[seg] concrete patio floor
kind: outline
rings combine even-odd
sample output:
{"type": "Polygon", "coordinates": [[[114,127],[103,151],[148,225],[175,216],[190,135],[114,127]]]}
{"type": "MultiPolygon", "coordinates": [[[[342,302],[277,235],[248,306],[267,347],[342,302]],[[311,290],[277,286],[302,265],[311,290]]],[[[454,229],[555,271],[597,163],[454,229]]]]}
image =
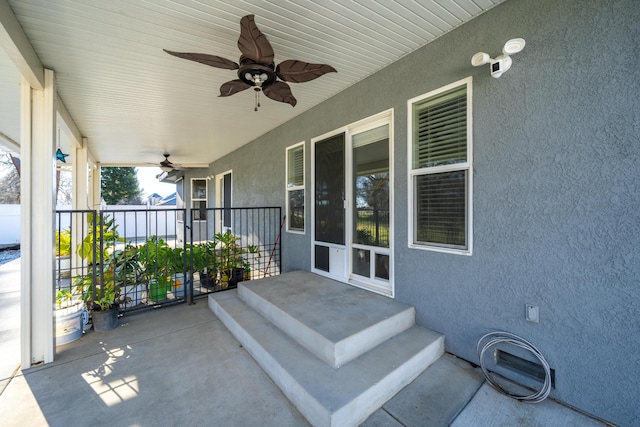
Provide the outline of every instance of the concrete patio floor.
{"type": "MultiPolygon", "coordinates": [[[[174,306],[122,318],[116,330],[102,334],[89,331],[78,341],[58,347],[55,363],[18,371],[19,319],[16,303],[19,299],[19,260],[0,266],[0,318],[2,322],[0,354],[0,424],[8,426],[80,426],[89,424],[111,426],[307,426],[307,422],[208,308],[206,299],[196,300],[196,304],[174,306]]],[[[499,394],[485,383],[470,393],[471,399],[460,413],[447,414],[444,405],[441,412],[432,408],[447,404],[446,399],[426,392],[430,387],[447,388],[457,380],[444,372],[456,365],[473,374],[474,368],[450,355],[446,355],[367,419],[363,426],[415,426],[450,425],[457,426],[600,426],[604,424],[550,400],[534,405],[520,403],[499,394]]]]}

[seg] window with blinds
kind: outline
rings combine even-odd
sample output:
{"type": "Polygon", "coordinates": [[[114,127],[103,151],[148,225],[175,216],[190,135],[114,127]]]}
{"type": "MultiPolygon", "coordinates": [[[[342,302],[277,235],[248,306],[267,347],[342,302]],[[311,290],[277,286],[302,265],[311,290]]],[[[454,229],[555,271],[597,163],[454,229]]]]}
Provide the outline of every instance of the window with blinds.
{"type": "Polygon", "coordinates": [[[286,148],[287,175],[286,179],[287,225],[287,231],[296,232],[304,232],[304,142],[286,148]]]}
{"type": "Polygon", "coordinates": [[[410,247],[458,253],[471,254],[471,131],[470,127],[471,107],[470,103],[471,79],[469,78],[409,101],[410,111],[410,127],[412,135],[410,182],[412,197],[410,247]]]}

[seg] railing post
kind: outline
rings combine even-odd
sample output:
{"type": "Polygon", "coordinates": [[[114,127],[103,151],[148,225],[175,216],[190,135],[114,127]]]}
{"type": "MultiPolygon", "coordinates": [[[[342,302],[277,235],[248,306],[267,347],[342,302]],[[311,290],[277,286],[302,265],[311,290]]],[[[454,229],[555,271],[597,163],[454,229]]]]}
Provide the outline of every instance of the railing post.
{"type": "MultiPolygon", "coordinates": [[[[278,243],[279,245],[278,250],[279,254],[278,273],[278,274],[282,274],[282,257],[283,259],[282,252],[282,238],[280,238],[278,243]]],[[[278,232],[280,236],[282,232],[282,225],[283,223],[286,218],[286,214],[283,219],[282,217],[282,211],[281,207],[278,207],[278,218],[282,218],[281,224],[279,229],[278,232]]]]}
{"type": "Polygon", "coordinates": [[[190,248],[189,258],[184,261],[189,264],[188,271],[185,265],[185,296],[188,306],[193,304],[193,266],[193,233],[190,215],[190,210],[185,208],[184,211],[183,232],[183,236],[185,236],[183,244],[185,249],[185,258],[187,257],[187,244],[190,248]],[[189,236],[187,240],[187,230],[189,230],[189,236]]]}
{"type": "MultiPolygon", "coordinates": [[[[100,298],[104,297],[104,288],[105,284],[104,271],[104,238],[105,240],[104,231],[104,213],[101,209],[100,213],[99,230],[99,240],[100,252],[99,256],[100,262],[99,261],[100,285],[100,291],[99,296],[100,298]]],[[[95,258],[94,263],[95,265],[95,258]]]]}
{"type": "MultiPolygon", "coordinates": [[[[92,263],[91,267],[92,271],[92,300],[95,300],[96,296],[97,286],[97,268],[96,263],[97,259],[97,235],[98,237],[97,231],[98,217],[99,213],[96,211],[94,211],[91,231],[92,235],[92,243],[91,247],[92,253],[92,263]]],[[[87,307],[90,309],[93,307],[87,307]]]]}

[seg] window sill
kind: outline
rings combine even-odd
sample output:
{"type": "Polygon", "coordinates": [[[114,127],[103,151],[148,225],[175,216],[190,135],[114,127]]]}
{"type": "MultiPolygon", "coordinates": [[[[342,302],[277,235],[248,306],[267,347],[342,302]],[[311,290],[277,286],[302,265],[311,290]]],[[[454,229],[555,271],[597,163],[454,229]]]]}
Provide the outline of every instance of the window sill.
{"type": "Polygon", "coordinates": [[[441,247],[423,245],[419,245],[411,242],[408,246],[410,249],[414,249],[428,251],[444,253],[452,254],[457,255],[472,256],[472,249],[457,249],[441,247]]]}

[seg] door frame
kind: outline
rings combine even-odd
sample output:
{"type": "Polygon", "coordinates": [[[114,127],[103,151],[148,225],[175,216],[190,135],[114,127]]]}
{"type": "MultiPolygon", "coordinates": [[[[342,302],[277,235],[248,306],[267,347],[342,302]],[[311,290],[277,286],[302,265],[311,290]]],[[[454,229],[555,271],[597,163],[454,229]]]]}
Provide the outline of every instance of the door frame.
{"type": "Polygon", "coordinates": [[[311,139],[311,207],[310,238],[311,248],[310,271],[345,283],[393,298],[395,297],[394,266],[394,240],[395,235],[394,226],[394,109],[389,109],[354,123],[344,126],[311,139]],[[390,235],[389,248],[385,248],[380,252],[389,253],[389,281],[372,278],[368,279],[352,274],[354,244],[353,239],[353,182],[355,174],[353,170],[353,149],[352,136],[384,125],[389,125],[389,231],[390,235]],[[345,200],[343,206],[345,210],[345,246],[315,241],[315,206],[316,198],[315,189],[316,143],[342,133],[345,133],[345,200]],[[345,270],[338,272],[342,274],[334,274],[315,268],[315,248],[316,244],[329,247],[330,251],[344,249],[341,259],[345,270]]]}
{"type": "MultiPolygon", "coordinates": [[[[233,177],[232,170],[228,170],[215,175],[215,208],[233,207],[233,177]],[[224,177],[230,174],[229,199],[230,206],[224,206],[224,177]]],[[[224,212],[218,210],[216,213],[215,223],[216,229],[221,232],[231,228],[232,224],[227,227],[224,224],[224,212]]]]}

